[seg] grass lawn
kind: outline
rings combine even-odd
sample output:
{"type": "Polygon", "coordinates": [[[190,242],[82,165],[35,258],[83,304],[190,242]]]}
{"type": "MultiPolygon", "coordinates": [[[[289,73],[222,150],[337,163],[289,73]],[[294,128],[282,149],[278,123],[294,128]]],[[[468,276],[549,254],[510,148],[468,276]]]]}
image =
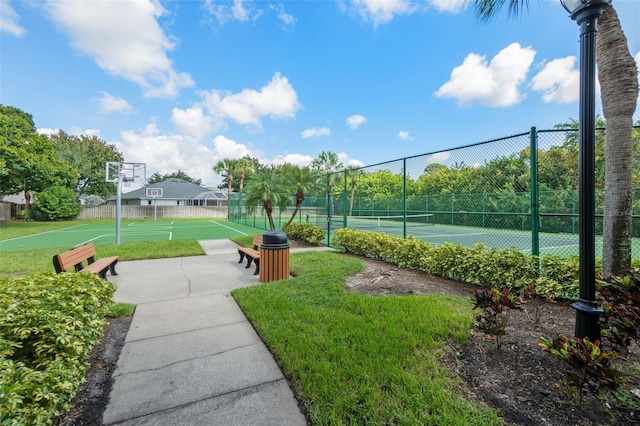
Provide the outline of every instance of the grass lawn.
{"type": "MultiPolygon", "coordinates": [[[[305,252],[291,255],[291,272],[297,278],[235,290],[232,294],[265,342],[270,347],[314,425],[337,424],[400,424],[501,425],[496,410],[479,407],[467,397],[462,381],[442,361],[443,356],[467,340],[471,322],[471,302],[464,298],[442,295],[398,296],[378,297],[345,291],[344,286],[345,278],[360,271],[363,266],[359,260],[338,254],[325,252],[305,252]]],[[[196,240],[172,240],[97,246],[98,258],[118,254],[121,260],[147,259],[205,254],[196,240]]],[[[18,276],[44,270],[53,270],[51,256],[68,248],[50,248],[1,252],[0,275],[18,276]]],[[[112,306],[111,316],[131,314],[135,306],[112,306]]],[[[252,235],[233,239],[244,245],[251,245],[252,235]]],[[[4,230],[1,237],[9,238],[4,230]]]]}
{"type": "Polygon", "coordinates": [[[441,362],[443,354],[466,341],[471,324],[471,302],[465,298],[442,295],[396,296],[379,297],[346,291],[343,286],[346,276],[359,272],[363,266],[359,260],[334,253],[309,252],[291,255],[291,269],[294,279],[234,290],[232,294],[263,339],[272,350],[314,425],[337,424],[402,424],[493,425],[501,424],[494,410],[480,408],[465,397],[461,380],[441,362]]]}

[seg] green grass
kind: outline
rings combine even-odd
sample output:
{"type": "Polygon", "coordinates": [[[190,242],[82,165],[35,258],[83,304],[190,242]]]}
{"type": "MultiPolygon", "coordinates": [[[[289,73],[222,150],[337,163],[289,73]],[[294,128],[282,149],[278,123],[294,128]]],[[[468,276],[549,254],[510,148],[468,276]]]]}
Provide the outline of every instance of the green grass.
{"type": "Polygon", "coordinates": [[[241,246],[251,248],[253,247],[253,241],[254,235],[249,235],[245,236],[239,236],[230,238],[230,240],[240,245],[241,246]]]}
{"type": "Polygon", "coordinates": [[[106,315],[107,318],[115,318],[125,316],[132,316],[135,310],[136,306],[135,304],[126,303],[122,302],[114,302],[110,307],[109,305],[108,311],[106,315]]]}
{"type": "MultiPolygon", "coordinates": [[[[204,255],[204,251],[195,238],[188,240],[155,241],[127,243],[118,245],[114,244],[96,246],[97,258],[118,255],[120,261],[204,255]]],[[[68,251],[70,247],[55,247],[51,248],[28,249],[16,251],[9,251],[0,253],[0,276],[7,276],[14,277],[27,275],[42,271],[54,271],[52,257],[56,254],[68,251]]]]}
{"type": "Polygon", "coordinates": [[[443,354],[466,341],[471,323],[471,304],[468,299],[443,295],[377,297],[346,291],[343,286],[346,276],[356,273],[364,267],[359,260],[333,253],[308,252],[291,255],[291,269],[294,279],[234,290],[232,294],[277,358],[314,425],[363,424],[402,424],[495,425],[501,424],[494,410],[479,408],[465,397],[462,381],[439,361],[443,354]]]}

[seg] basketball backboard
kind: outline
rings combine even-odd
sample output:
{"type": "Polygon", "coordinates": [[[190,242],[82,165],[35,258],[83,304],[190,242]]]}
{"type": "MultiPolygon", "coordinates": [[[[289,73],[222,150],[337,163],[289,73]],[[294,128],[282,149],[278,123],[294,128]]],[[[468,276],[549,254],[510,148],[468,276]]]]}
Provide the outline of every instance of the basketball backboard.
{"type": "Polygon", "coordinates": [[[163,196],[163,188],[148,188],[150,187],[146,188],[146,196],[152,198],[162,198],[163,196]]]}
{"type": "Polygon", "coordinates": [[[120,177],[122,182],[138,182],[143,184],[146,180],[146,163],[119,162],[106,162],[105,167],[105,182],[118,182],[120,177]]]}

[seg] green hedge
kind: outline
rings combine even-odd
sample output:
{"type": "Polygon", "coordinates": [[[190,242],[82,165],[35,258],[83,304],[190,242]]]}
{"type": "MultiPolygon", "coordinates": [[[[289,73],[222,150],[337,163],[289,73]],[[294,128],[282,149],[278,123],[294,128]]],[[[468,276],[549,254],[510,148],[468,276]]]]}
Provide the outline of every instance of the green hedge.
{"type": "Polygon", "coordinates": [[[324,231],[320,227],[313,225],[309,223],[300,223],[292,222],[286,227],[285,231],[290,238],[298,240],[307,242],[311,244],[318,244],[324,239],[325,235],[324,231]]]}
{"type": "Polygon", "coordinates": [[[82,273],[65,273],[58,275],[50,273],[40,273],[16,279],[0,277],[0,424],[51,424],[54,418],[68,410],[70,401],[83,384],[88,359],[92,349],[102,336],[105,316],[115,291],[113,284],[92,274],[82,273]]]}
{"type": "Polygon", "coordinates": [[[526,289],[534,289],[539,296],[574,300],[578,298],[579,292],[578,269],[578,260],[574,258],[545,257],[539,259],[534,256],[522,253],[516,249],[488,249],[480,243],[471,248],[450,243],[437,247],[412,237],[405,239],[380,233],[373,233],[344,228],[336,231],[332,240],[334,246],[341,247],[348,253],[385,261],[399,266],[421,271],[430,275],[449,278],[491,288],[502,288],[506,286],[511,292],[520,292],[526,289]]]}

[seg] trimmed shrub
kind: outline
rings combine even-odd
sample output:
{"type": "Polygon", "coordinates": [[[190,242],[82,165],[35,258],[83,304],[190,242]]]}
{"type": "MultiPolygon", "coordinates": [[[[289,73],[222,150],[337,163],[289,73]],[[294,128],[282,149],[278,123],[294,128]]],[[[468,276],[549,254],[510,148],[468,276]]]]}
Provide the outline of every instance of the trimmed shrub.
{"type": "Polygon", "coordinates": [[[78,201],[77,197],[74,191],[70,189],[58,186],[54,186],[36,194],[36,201],[32,204],[31,211],[31,217],[36,220],[41,221],[70,220],[78,216],[82,210],[82,206],[78,201]]]}
{"type": "Polygon", "coordinates": [[[104,319],[116,288],[113,284],[92,274],[78,273],[65,273],[57,275],[47,272],[12,280],[5,277],[0,277],[0,424],[51,424],[54,418],[67,410],[71,400],[83,383],[89,354],[103,333],[104,319]]]}
{"type": "Polygon", "coordinates": [[[287,226],[285,230],[287,234],[290,238],[306,242],[312,244],[318,244],[324,239],[325,235],[324,231],[320,227],[313,225],[309,223],[300,223],[292,222],[287,226]]]}
{"type": "Polygon", "coordinates": [[[544,257],[538,269],[538,257],[522,253],[515,248],[507,249],[488,249],[481,244],[470,247],[449,243],[436,247],[412,237],[405,239],[380,233],[373,233],[344,228],[336,231],[332,241],[335,246],[341,247],[348,253],[384,261],[404,267],[421,271],[433,276],[445,277],[489,288],[506,288],[511,292],[520,292],[528,288],[535,288],[539,296],[578,299],[577,262],[574,258],[565,259],[554,257],[544,257]]]}

